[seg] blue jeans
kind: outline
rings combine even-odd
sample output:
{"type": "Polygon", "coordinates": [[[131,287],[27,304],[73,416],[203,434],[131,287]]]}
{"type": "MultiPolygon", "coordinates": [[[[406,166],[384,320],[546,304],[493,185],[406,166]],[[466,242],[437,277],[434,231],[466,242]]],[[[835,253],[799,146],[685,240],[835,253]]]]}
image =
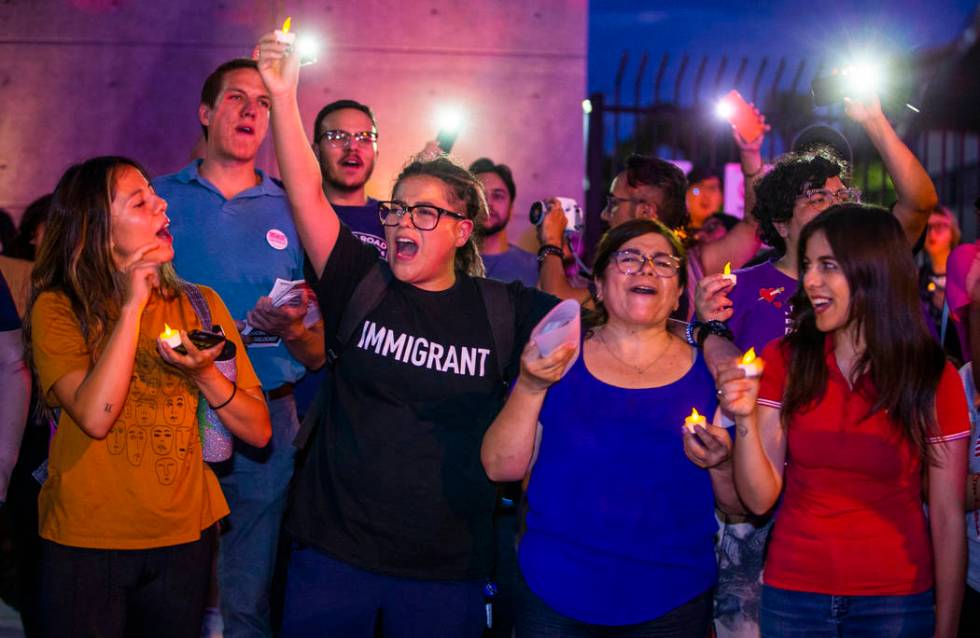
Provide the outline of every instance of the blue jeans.
{"type": "Polygon", "coordinates": [[[621,626],[598,625],[579,621],[559,613],[553,609],[530,589],[522,575],[516,575],[515,605],[516,613],[516,638],[706,638],[712,620],[713,596],[710,590],[657,618],[637,624],[621,626]]]}
{"type": "Polygon", "coordinates": [[[373,638],[379,612],[384,638],[480,638],[485,626],[485,612],[482,580],[449,581],[443,580],[424,581],[386,575],[359,569],[312,548],[295,548],[289,561],[282,629],[279,635],[285,638],[316,637],[373,638]]]}
{"type": "Polygon", "coordinates": [[[760,620],[762,638],[846,638],[857,637],[892,638],[916,638],[932,636],[935,624],[933,591],[929,590],[920,594],[888,596],[839,596],[786,590],[763,585],[760,620]]]}
{"type": "Polygon", "coordinates": [[[227,520],[228,525],[220,540],[218,563],[218,577],[225,638],[272,636],[270,594],[280,530],[286,504],[288,487],[293,473],[295,448],[291,445],[299,426],[293,396],[268,401],[272,427],[272,437],[266,448],[256,449],[237,441],[233,458],[225,463],[231,467],[215,467],[231,512],[227,520]]]}

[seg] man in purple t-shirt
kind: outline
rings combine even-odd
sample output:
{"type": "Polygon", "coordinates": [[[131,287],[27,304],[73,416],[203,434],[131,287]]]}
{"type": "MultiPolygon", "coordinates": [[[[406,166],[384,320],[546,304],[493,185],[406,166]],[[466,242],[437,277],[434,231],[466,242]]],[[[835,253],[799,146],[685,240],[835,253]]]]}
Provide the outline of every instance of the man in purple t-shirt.
{"type": "MultiPolygon", "coordinates": [[[[792,298],[798,287],[799,265],[798,240],[804,225],[833,204],[859,200],[859,192],[849,189],[843,180],[847,174],[845,162],[827,149],[785,155],[757,185],[755,213],[763,240],[775,249],[779,256],[772,261],[736,272],[737,281],[734,285],[722,275],[710,275],[701,279],[696,290],[695,303],[699,319],[727,321],[734,334],[736,344],[744,351],[753,346],[759,353],[768,342],[784,335],[789,329],[792,298]]],[[[719,637],[758,635],[758,610],[764,547],[772,519],[735,520],[728,518],[723,523],[718,550],[719,578],[716,596],[716,629],[719,637]]],[[[866,103],[850,101],[845,105],[848,115],[862,126],[879,153],[895,185],[898,199],[892,210],[902,224],[911,245],[919,238],[937,201],[936,191],[926,171],[896,134],[882,112],[877,97],[866,103]]]]}
{"type": "Polygon", "coordinates": [[[323,190],[341,221],[363,242],[375,247],[382,258],[386,256],[387,247],[378,213],[378,201],[366,195],[366,184],[373,172],[378,154],[378,131],[375,117],[371,108],[349,98],[329,103],[320,110],[314,122],[314,151],[321,168],[323,190]]]}

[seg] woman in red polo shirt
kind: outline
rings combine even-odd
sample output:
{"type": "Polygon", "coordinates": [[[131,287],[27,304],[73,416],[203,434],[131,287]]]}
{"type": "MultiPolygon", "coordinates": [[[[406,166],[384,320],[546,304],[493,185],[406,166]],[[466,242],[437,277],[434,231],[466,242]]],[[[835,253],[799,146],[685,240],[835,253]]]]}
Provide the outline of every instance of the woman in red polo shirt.
{"type": "Polygon", "coordinates": [[[762,356],[767,365],[761,380],[747,378],[733,363],[720,373],[719,384],[736,411],[735,479],[740,498],[757,515],[770,511],[783,493],[767,555],[761,613],[762,636],[955,636],[963,589],[965,562],[963,502],[969,425],[964,394],[955,371],[927,331],[917,293],[915,268],[902,228],[892,215],[876,207],[849,204],[830,208],[803,228],[800,239],[800,289],[793,301],[795,327],[786,337],[769,345],[762,356]],[[924,494],[929,508],[928,519],[922,508],[924,494]]]}

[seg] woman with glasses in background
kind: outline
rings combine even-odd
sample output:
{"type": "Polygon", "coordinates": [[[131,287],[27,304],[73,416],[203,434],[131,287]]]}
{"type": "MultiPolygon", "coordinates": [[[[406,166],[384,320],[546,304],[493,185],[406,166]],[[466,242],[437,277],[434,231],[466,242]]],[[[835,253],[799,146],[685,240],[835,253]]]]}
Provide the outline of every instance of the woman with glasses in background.
{"type": "Polygon", "coordinates": [[[635,219],[611,229],[600,242],[595,262],[597,311],[582,343],[582,355],[564,375],[529,342],[522,355],[520,374],[507,403],[486,434],[481,452],[487,473],[493,480],[518,480],[528,474],[526,528],[517,551],[522,578],[517,590],[517,636],[605,636],[614,627],[618,636],[706,636],[710,625],[716,568],[713,550],[715,504],[725,510],[738,510],[729,460],[731,441],[725,429],[712,424],[720,420],[713,378],[700,352],[666,328],[686,288],[685,254],[674,233],[655,220],[635,219]],[[689,432],[684,425],[693,408],[708,418],[689,432]]]}
{"type": "MultiPolygon", "coordinates": [[[[553,298],[517,283],[507,285],[482,279],[483,267],[474,240],[488,213],[481,184],[472,174],[445,157],[410,162],[399,175],[390,200],[379,207],[388,247],[387,261],[379,263],[376,249],[363,244],[340,222],[322,190],[320,169],[305,137],[297,103],[298,59],[270,33],[260,41],[259,68],[273,101],[272,126],[278,160],[299,233],[315,276],[314,284],[325,321],[325,336],[338,356],[326,381],[325,419],[313,432],[302,467],[298,470],[285,525],[295,544],[289,563],[281,635],[373,637],[378,617],[385,636],[480,637],[487,623],[483,590],[492,569],[495,489],[479,462],[483,434],[500,409],[530,330],[556,302],[553,298]],[[512,345],[499,344],[488,314],[495,314],[496,322],[509,325],[512,345]],[[379,273],[382,281],[365,304],[359,285],[379,273]],[[347,343],[338,343],[343,322],[355,322],[347,343]]],[[[556,366],[569,359],[575,349],[565,347],[550,357],[556,366]]]]}
{"type": "Polygon", "coordinates": [[[799,276],[802,286],[793,298],[793,328],[786,337],[767,346],[762,356],[767,365],[759,383],[731,365],[721,370],[718,381],[736,419],[735,476],[740,499],[755,515],[770,512],[780,500],[766,559],[761,604],[761,632],[764,637],[880,636],[885,637],[956,636],[965,571],[964,500],[969,423],[963,390],[956,373],[926,327],[917,291],[914,267],[905,232],[895,218],[882,208],[852,204],[836,206],[816,218],[801,231],[799,276]]]}

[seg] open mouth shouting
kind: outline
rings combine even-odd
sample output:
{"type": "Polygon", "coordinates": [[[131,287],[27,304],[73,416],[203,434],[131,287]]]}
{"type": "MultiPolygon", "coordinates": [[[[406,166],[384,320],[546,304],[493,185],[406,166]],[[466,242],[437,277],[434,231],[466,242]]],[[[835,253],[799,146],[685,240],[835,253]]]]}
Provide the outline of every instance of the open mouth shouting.
{"type": "Polygon", "coordinates": [[[255,128],[249,125],[240,125],[235,128],[236,133],[245,135],[254,136],[255,134],[255,128]]]}
{"type": "Polygon", "coordinates": [[[641,283],[643,284],[638,284],[629,288],[629,292],[634,294],[647,295],[656,295],[658,291],[656,287],[645,283],[641,283]]]}
{"type": "Polygon", "coordinates": [[[411,260],[418,254],[419,246],[415,240],[405,236],[395,237],[395,250],[394,254],[397,260],[411,260]]]}

